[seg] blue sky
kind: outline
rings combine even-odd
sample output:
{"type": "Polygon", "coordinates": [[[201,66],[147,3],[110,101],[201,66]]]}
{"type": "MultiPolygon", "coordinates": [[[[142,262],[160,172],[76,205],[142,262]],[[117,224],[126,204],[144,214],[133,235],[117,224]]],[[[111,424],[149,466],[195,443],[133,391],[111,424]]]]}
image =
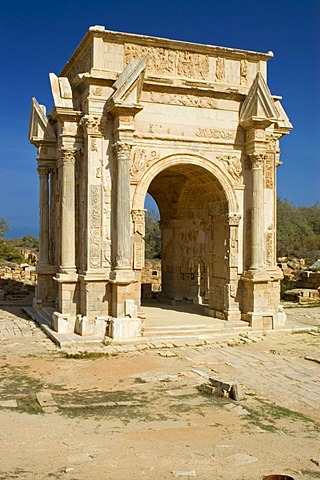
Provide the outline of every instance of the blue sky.
{"type": "Polygon", "coordinates": [[[132,0],[56,0],[52,2],[41,0],[0,0],[0,33],[2,61],[0,117],[1,154],[0,161],[0,216],[8,220],[11,228],[8,237],[15,237],[30,233],[38,235],[38,175],[36,169],[36,149],[27,141],[31,99],[34,95],[50,111],[53,103],[48,78],[49,71],[58,74],[88,29],[92,25],[104,25],[107,29],[265,52],[272,50],[276,56],[268,62],[268,82],[272,93],[283,96],[283,105],[294,127],[293,132],[282,140],[281,145],[283,165],[278,169],[278,194],[297,205],[310,205],[320,201],[320,0],[230,0],[226,1],[206,0],[162,0],[158,1],[132,0]]]}

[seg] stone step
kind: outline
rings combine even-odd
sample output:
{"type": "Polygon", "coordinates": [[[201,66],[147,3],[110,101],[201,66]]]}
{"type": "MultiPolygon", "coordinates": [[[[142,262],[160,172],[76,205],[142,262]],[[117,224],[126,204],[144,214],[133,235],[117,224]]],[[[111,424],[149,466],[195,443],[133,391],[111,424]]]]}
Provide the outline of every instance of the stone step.
{"type": "Polygon", "coordinates": [[[143,337],[173,337],[200,336],[205,337],[209,335],[222,334],[233,334],[246,333],[251,332],[251,328],[247,322],[228,322],[227,321],[228,325],[224,324],[220,325],[197,325],[177,326],[149,327],[147,326],[143,331],[143,337]]]}

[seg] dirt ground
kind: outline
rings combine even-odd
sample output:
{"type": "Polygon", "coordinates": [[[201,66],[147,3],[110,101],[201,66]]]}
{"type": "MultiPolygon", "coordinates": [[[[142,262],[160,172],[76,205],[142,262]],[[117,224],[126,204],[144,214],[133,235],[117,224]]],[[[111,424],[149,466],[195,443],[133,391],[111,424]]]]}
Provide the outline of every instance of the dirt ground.
{"type": "MultiPolygon", "coordinates": [[[[69,358],[53,345],[22,311],[20,307],[11,307],[0,314],[0,324],[18,317],[25,327],[22,333],[4,338],[0,341],[1,376],[0,391],[0,480],[15,479],[29,480],[35,479],[98,480],[196,478],[202,480],[217,479],[246,480],[261,479],[264,475],[287,474],[296,479],[312,480],[320,476],[320,422],[320,364],[304,357],[319,358],[319,334],[301,333],[297,334],[283,333],[235,343],[223,341],[206,346],[136,351],[114,356],[84,355],[80,358],[69,358]],[[244,397],[238,401],[205,395],[196,388],[210,377],[235,381],[243,386],[244,397]]],[[[293,309],[290,315],[320,326],[320,307],[312,309],[293,309]]]]}

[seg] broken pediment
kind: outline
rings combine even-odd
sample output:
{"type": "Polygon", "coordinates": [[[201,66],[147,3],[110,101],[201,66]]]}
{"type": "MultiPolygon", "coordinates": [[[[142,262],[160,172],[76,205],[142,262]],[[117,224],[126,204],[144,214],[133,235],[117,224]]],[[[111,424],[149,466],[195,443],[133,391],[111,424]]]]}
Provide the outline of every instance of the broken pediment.
{"type": "Polygon", "coordinates": [[[280,101],[281,100],[275,100],[275,105],[277,110],[279,114],[279,118],[278,119],[277,124],[280,130],[283,130],[284,133],[288,133],[292,129],[292,125],[280,101]]]}
{"type": "Polygon", "coordinates": [[[46,116],[46,111],[45,106],[41,105],[37,102],[36,98],[33,98],[32,100],[30,121],[29,126],[29,139],[31,143],[37,146],[43,142],[56,142],[56,137],[52,127],[49,122],[46,116]]]}
{"type": "Polygon", "coordinates": [[[258,72],[245,100],[244,101],[240,111],[240,125],[245,128],[249,125],[256,122],[269,121],[270,124],[277,122],[279,115],[273,99],[269,89],[261,73],[258,72]]]}
{"type": "Polygon", "coordinates": [[[73,109],[72,90],[69,81],[66,77],[57,77],[54,73],[50,73],[49,76],[54,103],[55,107],[60,107],[69,108],[73,109]]]}
{"type": "Polygon", "coordinates": [[[143,85],[144,76],[146,68],[146,58],[141,58],[143,59],[132,60],[123,71],[113,85],[115,91],[109,99],[108,103],[115,105],[115,104],[130,105],[135,105],[139,103],[142,89],[143,85]]]}

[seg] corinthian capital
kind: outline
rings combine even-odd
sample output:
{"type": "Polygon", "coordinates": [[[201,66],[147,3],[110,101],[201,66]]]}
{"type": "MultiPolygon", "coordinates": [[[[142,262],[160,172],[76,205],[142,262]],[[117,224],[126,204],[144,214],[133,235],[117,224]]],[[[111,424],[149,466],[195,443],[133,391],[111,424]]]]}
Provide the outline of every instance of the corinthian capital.
{"type": "Polygon", "coordinates": [[[118,160],[122,159],[127,160],[125,159],[130,159],[132,147],[130,144],[119,141],[118,141],[112,145],[112,149],[114,154],[118,159],[118,160]]]}
{"type": "Polygon", "coordinates": [[[266,160],[266,155],[264,154],[250,154],[249,157],[251,163],[251,167],[254,168],[263,168],[265,160],[266,160]]]}
{"type": "Polygon", "coordinates": [[[75,162],[76,155],[77,151],[76,149],[70,149],[62,148],[60,152],[61,152],[61,157],[62,163],[67,164],[74,164],[75,162]]]}
{"type": "Polygon", "coordinates": [[[240,222],[241,218],[241,214],[235,213],[230,213],[226,214],[226,220],[228,225],[231,226],[238,226],[240,222]]]}
{"type": "Polygon", "coordinates": [[[105,121],[106,121],[105,117],[96,115],[86,115],[81,119],[80,123],[82,126],[86,135],[90,135],[99,136],[103,135],[105,131],[105,121]]]}

